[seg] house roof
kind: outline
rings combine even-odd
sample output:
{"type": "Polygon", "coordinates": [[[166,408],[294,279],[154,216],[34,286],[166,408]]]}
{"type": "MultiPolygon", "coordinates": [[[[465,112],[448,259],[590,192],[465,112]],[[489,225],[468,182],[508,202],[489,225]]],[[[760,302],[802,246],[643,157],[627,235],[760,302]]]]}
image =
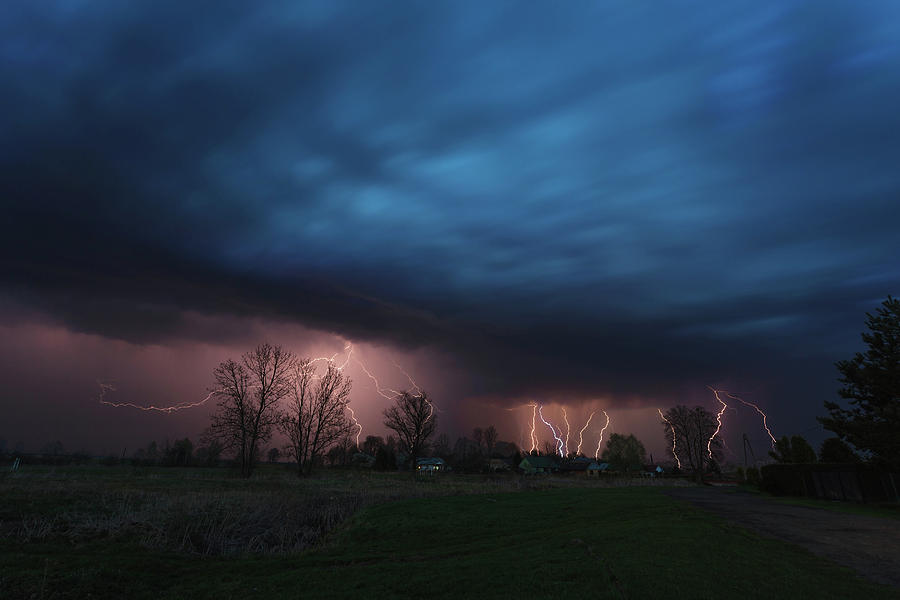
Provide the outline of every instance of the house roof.
{"type": "Polygon", "coordinates": [[[560,469],[567,471],[585,471],[591,463],[586,461],[575,460],[577,461],[567,461],[560,464],[560,469]]]}
{"type": "Polygon", "coordinates": [[[441,458],[437,457],[432,458],[422,458],[417,460],[417,465],[444,465],[445,461],[441,458]]]}
{"type": "Polygon", "coordinates": [[[522,462],[525,462],[532,467],[537,468],[554,468],[559,467],[557,463],[552,457],[546,456],[532,456],[530,455],[523,458],[522,462]]]}
{"type": "Polygon", "coordinates": [[[599,470],[604,470],[609,467],[607,463],[598,463],[592,459],[582,458],[578,458],[574,460],[564,463],[560,467],[561,470],[574,471],[599,470]]]}

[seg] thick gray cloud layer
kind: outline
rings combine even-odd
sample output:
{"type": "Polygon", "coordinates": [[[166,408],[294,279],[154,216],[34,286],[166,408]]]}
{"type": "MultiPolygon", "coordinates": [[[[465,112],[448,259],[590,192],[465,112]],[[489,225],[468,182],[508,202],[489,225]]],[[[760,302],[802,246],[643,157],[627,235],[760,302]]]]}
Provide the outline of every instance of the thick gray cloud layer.
{"type": "Polygon", "coordinates": [[[555,6],[515,3],[382,4],[338,3],[133,3],[12,2],[0,7],[0,131],[1,279],[6,290],[82,330],[139,342],[228,335],[185,327],[184,311],[287,317],[353,338],[437,345],[470,362],[479,392],[516,393],[531,390],[638,393],[725,377],[799,377],[798,386],[834,377],[830,363],[854,347],[863,312],[900,286],[900,244],[895,207],[900,196],[900,11],[896,3],[743,3],[638,6],[629,2],[555,6]]]}

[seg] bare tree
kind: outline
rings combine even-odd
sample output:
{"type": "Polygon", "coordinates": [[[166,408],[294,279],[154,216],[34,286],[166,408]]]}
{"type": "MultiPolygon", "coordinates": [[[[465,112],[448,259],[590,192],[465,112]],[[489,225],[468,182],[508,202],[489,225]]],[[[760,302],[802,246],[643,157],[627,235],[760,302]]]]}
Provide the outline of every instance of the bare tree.
{"type": "Polygon", "coordinates": [[[703,473],[716,457],[720,456],[722,444],[720,438],[711,439],[716,431],[718,424],[715,414],[700,406],[690,409],[682,404],[667,410],[662,422],[669,451],[672,454],[673,437],[674,433],[674,455],[681,464],[682,468],[687,467],[693,472],[696,481],[702,481],[703,473]]]}
{"type": "Polygon", "coordinates": [[[425,392],[415,395],[405,391],[396,396],[395,404],[384,411],[385,426],[394,431],[410,457],[412,468],[415,472],[417,461],[425,447],[428,440],[436,431],[436,420],[434,414],[434,407],[429,401],[425,392]]]}
{"type": "Polygon", "coordinates": [[[548,456],[555,456],[559,454],[559,448],[555,440],[545,440],[543,443],[543,455],[548,456]]]}
{"type": "Polygon", "coordinates": [[[292,388],[289,395],[288,407],[282,414],[279,427],[289,440],[288,447],[298,465],[298,475],[309,475],[315,463],[327,449],[350,435],[352,424],[346,413],[352,384],[334,364],[329,364],[326,373],[320,378],[316,377],[315,366],[308,358],[294,365],[292,376],[292,388]]]}
{"type": "Polygon", "coordinates": [[[438,436],[435,446],[434,451],[436,455],[445,458],[449,457],[451,455],[452,451],[450,447],[449,436],[445,433],[443,433],[438,436]]]}
{"type": "Polygon", "coordinates": [[[484,431],[484,442],[486,447],[488,460],[490,458],[498,438],[498,433],[496,429],[492,424],[484,431]]]}
{"type": "Polygon", "coordinates": [[[482,450],[482,446],[484,439],[484,433],[482,429],[478,427],[473,429],[473,439],[477,446],[479,454],[482,450]]]}
{"type": "Polygon", "coordinates": [[[290,392],[290,371],[295,360],[292,353],[279,346],[264,343],[244,355],[239,363],[230,359],[219,364],[214,370],[215,386],[212,391],[219,409],[213,416],[205,438],[219,441],[225,450],[235,452],[242,476],[249,477],[259,457],[262,445],[269,441],[279,417],[277,403],[290,392]]]}
{"type": "Polygon", "coordinates": [[[374,457],[379,448],[383,447],[385,445],[385,441],[380,436],[368,435],[363,442],[362,445],[361,451],[374,457]]]}

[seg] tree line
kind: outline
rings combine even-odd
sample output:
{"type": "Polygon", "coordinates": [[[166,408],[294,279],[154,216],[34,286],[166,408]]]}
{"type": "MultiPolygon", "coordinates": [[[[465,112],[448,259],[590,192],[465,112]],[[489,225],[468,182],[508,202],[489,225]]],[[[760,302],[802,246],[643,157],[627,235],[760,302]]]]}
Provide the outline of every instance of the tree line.
{"type": "MultiPolygon", "coordinates": [[[[274,463],[285,453],[295,463],[298,475],[309,475],[313,468],[327,460],[333,465],[352,463],[357,452],[373,457],[376,468],[395,468],[401,454],[414,469],[417,459],[430,453],[451,461],[461,471],[485,469],[500,443],[495,426],[473,429],[472,438],[460,437],[452,449],[445,433],[432,440],[437,431],[437,416],[426,392],[401,392],[384,412],[384,425],[394,433],[385,439],[369,435],[359,449],[350,441],[354,426],[348,415],[352,382],[330,360],[320,375],[316,360],[301,358],[280,346],[263,343],[236,360],[225,360],[214,369],[212,394],[218,407],[197,449],[188,438],[161,447],[154,442],[132,455],[134,463],[179,466],[217,464],[223,455],[232,455],[241,475],[249,478],[276,431],[288,441],[283,448],[269,448],[267,458],[274,463]]],[[[817,454],[802,436],[785,436],[775,442],[770,458],[781,463],[827,462],[844,463],[864,460],[891,469],[900,469],[900,301],[889,296],[873,315],[868,313],[862,340],[868,349],[835,364],[840,374],[840,396],[848,401],[849,408],[826,400],[829,415],[818,420],[837,436],[825,440],[817,454]]],[[[701,406],[676,405],[660,415],[668,457],[699,479],[720,469],[723,446],[721,438],[712,436],[718,426],[715,414],[701,406]]],[[[600,458],[617,471],[637,470],[646,462],[646,449],[634,435],[612,434],[600,458]]],[[[45,447],[47,456],[62,456],[62,446],[58,442],[45,447]]],[[[548,444],[543,453],[556,455],[556,447],[548,444]]],[[[519,448],[515,448],[513,464],[521,457],[519,448]]]]}
{"type": "MultiPolygon", "coordinates": [[[[854,463],[864,461],[888,470],[900,471],[900,301],[889,295],[873,313],[866,313],[865,330],[861,335],[865,350],[854,354],[852,358],[834,363],[839,375],[839,396],[848,402],[846,407],[832,401],[823,402],[829,416],[817,418],[825,429],[836,435],[824,440],[817,453],[801,435],[784,436],[775,441],[773,450],[767,454],[777,463],[854,463]]],[[[718,439],[708,442],[717,426],[714,414],[700,406],[691,408],[681,405],[668,410],[663,416],[664,436],[669,445],[669,454],[675,458],[671,448],[673,441],[682,463],[700,479],[704,473],[716,470],[722,447],[718,439]]]]}

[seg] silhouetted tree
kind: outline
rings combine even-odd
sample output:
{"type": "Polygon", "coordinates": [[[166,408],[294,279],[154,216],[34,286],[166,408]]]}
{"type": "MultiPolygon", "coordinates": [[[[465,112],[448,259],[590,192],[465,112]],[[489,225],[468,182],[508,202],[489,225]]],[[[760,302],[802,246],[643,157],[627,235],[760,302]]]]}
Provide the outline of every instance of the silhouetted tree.
{"type": "Polygon", "coordinates": [[[817,458],[814,450],[802,436],[796,435],[790,438],[784,436],[776,442],[774,451],[769,451],[769,455],[777,462],[782,463],[811,463],[816,462],[817,458]]]}
{"type": "Polygon", "coordinates": [[[426,446],[429,439],[436,432],[436,420],[433,406],[429,401],[425,392],[415,395],[405,391],[396,396],[394,405],[384,411],[385,426],[395,432],[410,458],[413,472],[416,468],[416,462],[426,446]]]}
{"type": "Polygon", "coordinates": [[[199,447],[195,450],[195,457],[197,464],[208,467],[212,467],[217,465],[221,456],[223,449],[221,443],[216,440],[208,440],[207,444],[199,447]]]}
{"type": "Polygon", "coordinates": [[[374,469],[381,471],[396,470],[396,455],[394,451],[391,447],[385,445],[378,448],[375,455],[374,469]]]}
{"type": "Polygon", "coordinates": [[[476,445],[477,450],[480,454],[484,438],[484,433],[482,429],[478,427],[473,429],[473,439],[476,445]]]}
{"type": "Polygon", "coordinates": [[[848,444],[837,437],[832,437],[824,440],[820,448],[819,457],[819,461],[827,463],[852,463],[859,462],[860,458],[854,452],[848,444]]]}
{"type": "Polygon", "coordinates": [[[384,439],[379,436],[369,435],[364,439],[362,446],[361,451],[372,456],[376,455],[378,449],[383,446],[385,443],[384,439]]]}
{"type": "Polygon", "coordinates": [[[278,425],[289,441],[288,448],[298,466],[298,475],[309,475],[315,463],[328,448],[348,437],[353,426],[347,414],[352,383],[333,363],[329,363],[326,371],[320,378],[316,376],[314,363],[307,358],[293,365],[292,382],[286,410],[282,414],[278,425]]]}
{"type": "Polygon", "coordinates": [[[58,440],[45,444],[41,449],[40,453],[44,455],[50,455],[55,456],[64,454],[65,452],[63,444],[58,440]]]}
{"type": "Polygon", "coordinates": [[[177,467],[190,466],[193,459],[193,444],[187,437],[181,440],[177,440],[170,446],[167,445],[163,461],[164,465],[177,467]]]}
{"type": "Polygon", "coordinates": [[[543,455],[548,456],[556,456],[559,452],[559,448],[557,442],[554,440],[545,440],[543,443],[543,455]]]}
{"type": "Polygon", "coordinates": [[[156,441],[151,441],[146,448],[140,448],[133,453],[132,458],[134,464],[146,466],[156,464],[160,459],[158,447],[156,441]]]}
{"type": "Polygon", "coordinates": [[[484,441],[488,459],[490,459],[498,438],[498,433],[494,425],[491,425],[485,429],[484,434],[484,441]]]}
{"type": "MultiPolygon", "coordinates": [[[[341,466],[352,464],[355,450],[355,444],[349,436],[344,438],[327,450],[325,456],[327,456],[329,463],[332,467],[341,466]]],[[[314,466],[316,466],[321,462],[317,456],[314,460],[314,466]]]]}
{"type": "Polygon", "coordinates": [[[862,339],[868,348],[864,353],[856,353],[852,359],[834,363],[841,375],[839,382],[844,385],[839,391],[840,396],[849,402],[851,409],[844,409],[834,402],[824,402],[830,416],[818,419],[826,429],[832,431],[859,450],[870,454],[874,461],[893,468],[900,468],[900,301],[889,296],[873,315],[866,312],[866,326],[869,331],[862,333],[862,339]]]}
{"type": "Polygon", "coordinates": [[[791,446],[794,462],[799,463],[813,463],[817,462],[817,456],[815,451],[811,445],[801,435],[796,435],[791,437],[791,446]]]}
{"type": "Polygon", "coordinates": [[[212,421],[205,438],[218,440],[226,450],[235,452],[242,477],[250,477],[260,453],[260,446],[271,439],[273,430],[280,418],[277,408],[279,401],[291,392],[291,371],[295,361],[293,354],[279,346],[264,343],[244,355],[239,363],[229,358],[214,369],[215,385],[211,393],[217,399],[218,412],[212,415],[212,421]]]}
{"type": "Polygon", "coordinates": [[[761,482],[761,477],[759,471],[756,467],[748,467],[745,472],[745,476],[747,484],[757,487],[759,487],[761,482]]]}
{"type": "Polygon", "coordinates": [[[268,462],[271,463],[277,463],[279,459],[280,455],[280,451],[277,447],[273,447],[269,449],[267,454],[268,462]]]}
{"type": "Polygon", "coordinates": [[[642,443],[632,434],[625,436],[614,432],[608,439],[606,446],[601,455],[601,459],[609,464],[613,470],[622,471],[641,471],[646,460],[646,450],[642,443]]]}
{"type": "Polygon", "coordinates": [[[441,433],[436,440],[434,451],[436,455],[446,459],[451,456],[452,452],[450,445],[449,438],[446,433],[441,433]]]}
{"type": "Polygon", "coordinates": [[[717,428],[718,423],[715,415],[701,406],[697,406],[692,409],[682,405],[678,405],[666,411],[662,422],[667,451],[671,455],[677,454],[683,468],[688,467],[693,471],[695,480],[702,481],[703,474],[707,469],[710,463],[721,450],[721,440],[717,437],[709,442],[717,428]],[[675,453],[672,453],[673,431],[675,436],[675,453]]]}

